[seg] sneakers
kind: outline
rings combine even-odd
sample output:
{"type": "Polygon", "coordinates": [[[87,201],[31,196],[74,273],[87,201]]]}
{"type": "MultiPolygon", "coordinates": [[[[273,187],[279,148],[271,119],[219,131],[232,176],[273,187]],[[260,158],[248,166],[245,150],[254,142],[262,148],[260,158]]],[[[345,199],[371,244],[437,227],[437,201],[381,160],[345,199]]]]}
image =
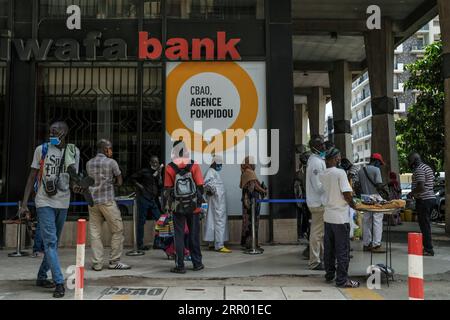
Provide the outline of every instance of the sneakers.
{"type": "Polygon", "coordinates": [[[434,252],[433,250],[431,251],[423,250],[423,256],[434,256],[434,252]]]}
{"type": "Polygon", "coordinates": [[[194,266],[193,269],[193,271],[199,271],[204,269],[204,265],[202,264],[198,266],[194,266]]]}
{"type": "Polygon", "coordinates": [[[186,273],[186,269],[185,268],[175,267],[173,268],[171,268],[170,271],[171,272],[173,273],[184,274],[186,273]]]}
{"type": "Polygon", "coordinates": [[[39,252],[34,252],[29,256],[33,258],[38,258],[43,256],[43,253],[39,252]]]}
{"type": "Polygon", "coordinates": [[[347,282],[341,285],[337,285],[338,288],[358,288],[360,286],[360,282],[353,280],[348,279],[347,282]]]}
{"type": "Polygon", "coordinates": [[[40,279],[36,280],[36,286],[46,288],[55,288],[55,286],[56,286],[54,282],[46,279],[42,280],[38,280],[40,279]]]}
{"type": "Polygon", "coordinates": [[[63,284],[56,284],[55,290],[53,294],[53,297],[56,298],[60,298],[64,297],[65,293],[65,289],[63,284]]]}
{"type": "Polygon", "coordinates": [[[126,270],[131,269],[131,266],[130,266],[119,261],[119,262],[114,263],[110,263],[109,265],[109,269],[120,270],[126,270]]]}
{"type": "Polygon", "coordinates": [[[229,253],[233,252],[229,249],[225,247],[220,248],[222,249],[216,250],[216,251],[220,253],[229,253]]]}
{"type": "Polygon", "coordinates": [[[372,253],[386,253],[386,250],[381,247],[381,245],[377,245],[379,246],[376,246],[371,249],[372,253]]]}
{"type": "Polygon", "coordinates": [[[92,270],[97,271],[102,271],[103,267],[104,266],[99,264],[96,264],[92,265],[92,270]]]}

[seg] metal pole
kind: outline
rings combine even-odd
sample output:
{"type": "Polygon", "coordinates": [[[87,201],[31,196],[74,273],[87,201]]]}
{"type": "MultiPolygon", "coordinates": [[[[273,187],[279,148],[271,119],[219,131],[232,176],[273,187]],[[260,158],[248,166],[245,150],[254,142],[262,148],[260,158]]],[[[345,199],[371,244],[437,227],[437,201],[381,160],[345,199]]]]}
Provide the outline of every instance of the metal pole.
{"type": "Polygon", "coordinates": [[[130,251],[125,254],[128,256],[140,256],[145,254],[145,252],[138,250],[137,245],[137,201],[135,197],[133,204],[133,236],[134,246],[134,250],[130,251]]]}
{"type": "MultiPolygon", "coordinates": [[[[16,246],[16,252],[14,252],[7,255],[10,257],[18,257],[27,256],[30,254],[29,253],[21,251],[22,241],[21,242],[22,232],[22,220],[19,214],[19,222],[17,226],[16,246]]],[[[19,210],[21,206],[21,202],[18,202],[19,210]]]]}
{"type": "Polygon", "coordinates": [[[255,254],[261,254],[264,252],[256,247],[256,202],[256,198],[254,197],[253,196],[251,209],[252,233],[252,248],[246,251],[245,252],[245,253],[254,255],[255,254]]]}

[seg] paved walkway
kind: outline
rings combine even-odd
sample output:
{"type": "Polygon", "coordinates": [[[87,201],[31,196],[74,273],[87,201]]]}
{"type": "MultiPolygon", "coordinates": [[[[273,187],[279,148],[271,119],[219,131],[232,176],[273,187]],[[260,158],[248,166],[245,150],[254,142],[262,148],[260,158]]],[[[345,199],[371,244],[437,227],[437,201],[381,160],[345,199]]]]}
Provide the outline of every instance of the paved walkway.
{"type": "MultiPolygon", "coordinates": [[[[207,250],[203,251],[204,270],[197,272],[191,271],[191,263],[187,263],[188,272],[183,275],[169,273],[169,269],[174,265],[173,261],[167,259],[161,250],[149,250],[144,256],[132,257],[124,256],[123,261],[134,266],[131,270],[118,271],[105,269],[99,273],[89,269],[91,252],[87,247],[85,282],[85,299],[197,299],[232,299],[237,300],[254,299],[261,300],[266,298],[271,300],[300,299],[407,299],[407,282],[408,262],[406,241],[393,243],[393,267],[396,272],[395,280],[389,287],[383,282],[381,290],[370,290],[365,287],[366,271],[370,263],[370,253],[362,252],[362,242],[355,241],[351,243],[354,249],[350,267],[350,275],[362,282],[362,288],[341,290],[324,282],[323,272],[308,270],[307,262],[301,255],[305,245],[266,245],[264,254],[255,256],[244,254],[236,246],[231,254],[222,254],[207,250]]],[[[33,283],[41,260],[29,257],[11,258],[6,255],[11,251],[0,250],[0,299],[51,299],[51,290],[36,288],[33,283]]],[[[450,243],[445,241],[435,242],[436,257],[424,257],[424,273],[426,285],[426,296],[433,299],[450,298],[448,287],[450,271],[450,243]]],[[[75,249],[60,249],[61,263],[64,271],[75,262],[75,249]]],[[[376,254],[373,263],[384,263],[385,254],[376,254]]],[[[73,299],[73,291],[68,290],[67,299],[73,299]]]]}

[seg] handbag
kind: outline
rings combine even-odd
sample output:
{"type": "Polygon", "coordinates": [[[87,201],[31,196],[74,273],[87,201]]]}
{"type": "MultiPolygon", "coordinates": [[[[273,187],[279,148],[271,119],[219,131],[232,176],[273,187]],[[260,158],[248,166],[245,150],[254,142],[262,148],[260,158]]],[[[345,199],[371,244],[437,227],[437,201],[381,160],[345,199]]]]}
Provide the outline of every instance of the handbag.
{"type": "Polygon", "coordinates": [[[383,187],[381,187],[374,183],[372,179],[369,176],[366,167],[363,167],[364,172],[366,176],[370,183],[374,186],[381,197],[385,200],[390,200],[389,192],[383,187]]]}
{"type": "Polygon", "coordinates": [[[48,196],[53,196],[57,194],[58,190],[58,186],[60,175],[64,168],[65,158],[65,154],[66,148],[64,148],[61,158],[59,168],[55,178],[53,179],[43,179],[43,183],[44,189],[48,196]]]}

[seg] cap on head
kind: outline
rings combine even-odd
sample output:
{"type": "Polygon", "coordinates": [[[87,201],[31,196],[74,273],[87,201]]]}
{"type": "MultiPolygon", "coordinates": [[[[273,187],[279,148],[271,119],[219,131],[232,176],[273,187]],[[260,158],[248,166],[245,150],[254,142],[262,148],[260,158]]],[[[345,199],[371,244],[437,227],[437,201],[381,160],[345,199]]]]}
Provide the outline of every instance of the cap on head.
{"type": "Polygon", "coordinates": [[[325,158],[326,160],[330,160],[334,158],[335,157],[340,154],[340,150],[336,148],[333,147],[331,148],[330,149],[326,151],[325,158]]]}
{"type": "Polygon", "coordinates": [[[381,154],[379,153],[374,153],[371,155],[371,159],[372,161],[375,160],[381,161],[379,162],[383,165],[385,165],[385,163],[381,154]]]}
{"type": "Polygon", "coordinates": [[[323,136],[315,134],[316,135],[312,135],[310,140],[309,143],[310,148],[313,149],[311,148],[317,149],[317,147],[319,147],[324,144],[324,140],[323,136]]]}

